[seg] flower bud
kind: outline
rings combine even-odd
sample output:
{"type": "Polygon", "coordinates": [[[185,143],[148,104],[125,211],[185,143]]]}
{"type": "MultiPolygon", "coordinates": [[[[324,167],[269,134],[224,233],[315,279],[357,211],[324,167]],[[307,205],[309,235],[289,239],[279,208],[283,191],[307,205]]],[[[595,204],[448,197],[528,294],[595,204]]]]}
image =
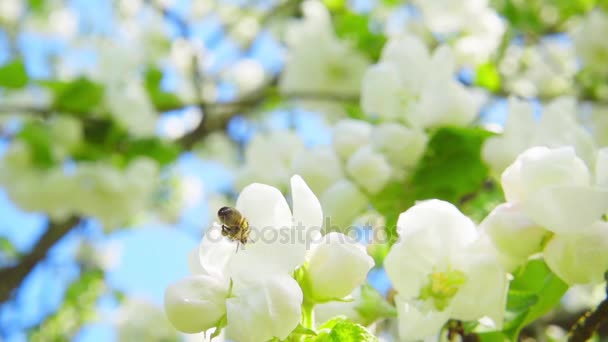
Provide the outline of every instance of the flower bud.
{"type": "Polygon", "coordinates": [[[345,297],[365,281],[368,271],[373,267],[374,263],[373,259],[367,254],[365,248],[359,243],[352,241],[352,238],[341,233],[333,232],[326,235],[321,243],[315,246],[308,254],[309,262],[306,269],[307,275],[307,284],[310,298],[314,302],[321,302],[345,297]]]}

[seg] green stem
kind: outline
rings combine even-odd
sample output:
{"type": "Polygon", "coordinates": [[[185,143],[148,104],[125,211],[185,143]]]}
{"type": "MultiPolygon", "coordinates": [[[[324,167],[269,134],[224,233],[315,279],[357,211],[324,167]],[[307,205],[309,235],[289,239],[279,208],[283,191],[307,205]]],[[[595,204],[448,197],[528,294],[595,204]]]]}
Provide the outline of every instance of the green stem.
{"type": "Polygon", "coordinates": [[[309,329],[314,329],[314,304],[307,301],[304,301],[303,305],[302,306],[302,326],[309,329]]]}

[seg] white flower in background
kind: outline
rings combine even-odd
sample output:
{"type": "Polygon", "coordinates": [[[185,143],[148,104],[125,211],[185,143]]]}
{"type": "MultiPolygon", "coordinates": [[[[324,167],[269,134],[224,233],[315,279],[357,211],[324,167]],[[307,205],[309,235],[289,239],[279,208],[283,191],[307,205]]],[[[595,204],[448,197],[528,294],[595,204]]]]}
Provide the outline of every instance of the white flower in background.
{"type": "Polygon", "coordinates": [[[114,84],[107,84],[105,90],[105,101],[112,116],[116,121],[127,129],[132,134],[136,136],[151,136],[155,134],[157,114],[154,107],[141,82],[136,79],[132,79],[125,84],[118,85],[114,84]]]}
{"type": "Polygon", "coordinates": [[[457,319],[465,321],[476,320],[486,316],[492,319],[495,325],[500,328],[502,323],[506,298],[507,276],[497,259],[491,245],[484,243],[473,222],[450,203],[438,200],[429,200],[420,202],[399,216],[398,224],[399,241],[392,247],[385,260],[385,268],[398,294],[395,299],[399,317],[399,333],[402,340],[418,340],[437,335],[448,319],[457,319]]]}
{"type": "Polygon", "coordinates": [[[240,60],[227,70],[226,79],[231,83],[235,84],[240,94],[248,94],[260,88],[266,79],[266,72],[260,62],[254,59],[249,58],[240,60]]]}
{"type": "Polygon", "coordinates": [[[285,93],[323,93],[353,95],[359,94],[363,74],[369,63],[366,58],[347,43],[337,38],[333,31],[330,15],[322,2],[314,0],[309,0],[302,3],[303,19],[294,21],[287,27],[285,40],[289,51],[285,67],[279,82],[279,89],[285,93]]]}
{"type": "Polygon", "coordinates": [[[372,125],[366,121],[362,120],[348,119],[343,119],[336,123],[333,128],[333,146],[336,152],[343,160],[347,161],[360,147],[368,145],[371,135],[372,129],[372,125]]]}
{"type": "Polygon", "coordinates": [[[590,166],[594,163],[595,145],[589,132],[577,122],[576,117],[577,104],[573,98],[563,97],[555,99],[544,108],[542,117],[539,121],[534,119],[534,110],[530,102],[511,97],[509,101],[507,121],[502,135],[487,138],[482,149],[482,157],[489,165],[495,174],[501,174],[517,157],[521,153],[531,146],[547,146],[551,147],[574,146],[576,153],[584,159],[590,166]]]}
{"type": "Polygon", "coordinates": [[[596,181],[597,185],[608,189],[608,147],[605,147],[599,150],[598,150],[595,168],[596,181]]]}
{"type": "Polygon", "coordinates": [[[464,86],[454,79],[455,67],[453,54],[448,46],[441,46],[435,50],[431,57],[426,45],[418,38],[410,35],[391,38],[383,48],[381,59],[379,63],[369,68],[363,80],[361,103],[363,110],[369,115],[374,115],[387,120],[399,120],[415,127],[425,128],[448,124],[457,125],[466,125],[474,119],[477,111],[475,98],[464,86]],[[443,98],[438,102],[438,87],[445,90],[439,92],[443,98]]]}
{"type": "Polygon", "coordinates": [[[530,46],[512,45],[508,47],[499,66],[500,73],[504,80],[504,88],[517,95],[527,97],[553,97],[571,93],[574,83],[574,77],[578,69],[574,48],[569,44],[549,40],[545,40],[536,45],[530,46]]]}
{"type": "Polygon", "coordinates": [[[117,337],[119,342],[138,341],[159,341],[176,342],[180,341],[180,334],[173,328],[160,308],[154,304],[144,299],[134,298],[128,298],[117,310],[113,315],[112,319],[116,327],[117,337]]]}
{"type": "Polygon", "coordinates": [[[577,52],[582,59],[584,66],[594,71],[605,75],[608,74],[608,65],[606,62],[606,56],[608,56],[608,42],[603,34],[598,34],[598,32],[608,32],[608,14],[598,9],[590,11],[587,15],[571,33],[577,52]]]}
{"type": "Polygon", "coordinates": [[[369,271],[374,265],[374,261],[367,253],[364,246],[355,241],[350,237],[338,232],[331,232],[324,236],[323,241],[313,245],[307,256],[308,263],[305,269],[306,274],[305,278],[307,294],[317,302],[340,299],[348,295],[356,288],[364,282],[369,271]]]}
{"type": "Polygon", "coordinates": [[[283,191],[287,191],[294,157],[299,151],[304,149],[304,145],[300,137],[294,131],[272,131],[267,133],[257,134],[253,138],[246,146],[245,155],[246,164],[237,172],[235,181],[237,189],[243,189],[246,185],[256,182],[272,185],[283,191]]]}
{"type": "Polygon", "coordinates": [[[533,222],[523,213],[519,205],[510,203],[503,203],[495,208],[480,224],[479,228],[481,232],[489,237],[499,253],[499,256],[505,268],[509,272],[515,270],[518,266],[522,264],[532,255],[541,252],[544,241],[550,233],[533,222]]]}
{"type": "Polygon", "coordinates": [[[347,172],[354,181],[369,193],[374,194],[380,191],[387,184],[390,179],[392,172],[391,166],[387,161],[384,155],[374,151],[369,145],[361,148],[350,157],[346,166],[347,172]]]}
{"type": "Polygon", "coordinates": [[[577,234],[583,231],[600,218],[608,210],[608,188],[597,186],[593,181],[591,172],[583,160],[578,157],[572,147],[563,147],[551,149],[546,147],[533,147],[522,153],[513,164],[506,169],[502,175],[502,185],[507,201],[519,204],[525,214],[540,226],[556,233],[577,234]]]}
{"type": "Polygon", "coordinates": [[[454,43],[455,51],[461,61],[466,63],[477,64],[487,61],[490,56],[500,44],[501,38],[505,30],[505,25],[499,16],[486,0],[466,0],[462,1],[454,0],[427,1],[418,0],[413,3],[419,8],[426,23],[432,32],[443,35],[458,35],[454,43]]]}
{"type": "Polygon", "coordinates": [[[543,255],[550,269],[569,285],[578,284],[598,284],[604,282],[604,274],[608,268],[608,222],[597,221],[581,232],[574,234],[555,234],[544,248],[543,255]]]}
{"type": "Polygon", "coordinates": [[[562,306],[568,313],[579,313],[597,307],[605,298],[606,283],[596,285],[577,285],[571,286],[561,299],[562,306]]]}
{"type": "Polygon", "coordinates": [[[83,215],[98,218],[103,224],[105,229],[113,229],[145,210],[154,191],[159,170],[158,163],[144,156],[131,161],[123,171],[101,162],[83,162],[75,163],[69,173],[60,164],[45,170],[40,169],[33,165],[29,148],[21,142],[15,142],[10,145],[3,158],[3,166],[0,170],[0,182],[13,201],[25,210],[46,212],[52,219],[62,221],[73,215],[83,215]]]}
{"type": "Polygon", "coordinates": [[[331,230],[344,230],[368,207],[369,203],[368,199],[362,191],[358,187],[350,181],[345,179],[341,179],[329,187],[321,196],[320,200],[324,209],[325,216],[329,219],[329,224],[331,228],[337,228],[331,230]]]}
{"type": "Polygon", "coordinates": [[[80,241],[76,255],[76,260],[82,265],[89,268],[100,269],[106,271],[113,269],[120,263],[122,252],[122,246],[119,242],[99,243],[95,243],[85,240],[80,241]]]}
{"type": "Polygon", "coordinates": [[[238,146],[236,142],[231,139],[225,132],[213,132],[208,134],[200,144],[195,145],[195,152],[199,158],[221,162],[223,166],[230,168],[236,168],[238,164],[238,146]]]}
{"type": "Polygon", "coordinates": [[[16,24],[21,16],[25,12],[26,6],[26,2],[21,0],[3,0],[0,4],[0,23],[10,26],[16,24]]]}
{"type": "Polygon", "coordinates": [[[300,150],[294,157],[292,168],[293,173],[301,175],[306,182],[315,194],[321,194],[330,186],[337,181],[343,178],[342,166],[339,158],[333,150],[325,146],[321,146],[316,148],[300,150]]]}
{"type": "Polygon", "coordinates": [[[383,123],[373,127],[371,138],[371,143],[374,149],[384,154],[386,158],[392,166],[399,168],[411,168],[416,165],[424,153],[428,139],[427,135],[423,130],[412,129],[397,123],[383,123]]]}

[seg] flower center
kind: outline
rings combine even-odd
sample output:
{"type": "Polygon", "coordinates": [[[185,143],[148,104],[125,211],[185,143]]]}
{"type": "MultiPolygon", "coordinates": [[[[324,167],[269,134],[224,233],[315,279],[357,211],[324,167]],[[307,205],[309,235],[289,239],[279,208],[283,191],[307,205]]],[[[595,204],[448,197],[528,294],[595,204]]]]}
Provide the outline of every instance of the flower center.
{"type": "Polygon", "coordinates": [[[459,289],[466,281],[466,276],[462,271],[448,269],[446,272],[434,272],[429,275],[429,281],[427,285],[420,290],[420,299],[425,300],[429,299],[432,300],[435,306],[439,311],[443,311],[449,304],[451,300],[457,293],[459,289]]]}

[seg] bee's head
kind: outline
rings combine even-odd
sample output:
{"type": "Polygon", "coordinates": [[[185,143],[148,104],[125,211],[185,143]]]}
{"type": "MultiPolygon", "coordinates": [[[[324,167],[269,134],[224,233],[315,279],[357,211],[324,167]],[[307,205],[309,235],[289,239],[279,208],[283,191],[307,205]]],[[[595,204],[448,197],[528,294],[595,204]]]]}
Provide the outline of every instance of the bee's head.
{"type": "Polygon", "coordinates": [[[217,215],[222,221],[226,220],[229,216],[234,214],[234,209],[230,207],[225,207],[227,206],[220,208],[217,215]]]}

